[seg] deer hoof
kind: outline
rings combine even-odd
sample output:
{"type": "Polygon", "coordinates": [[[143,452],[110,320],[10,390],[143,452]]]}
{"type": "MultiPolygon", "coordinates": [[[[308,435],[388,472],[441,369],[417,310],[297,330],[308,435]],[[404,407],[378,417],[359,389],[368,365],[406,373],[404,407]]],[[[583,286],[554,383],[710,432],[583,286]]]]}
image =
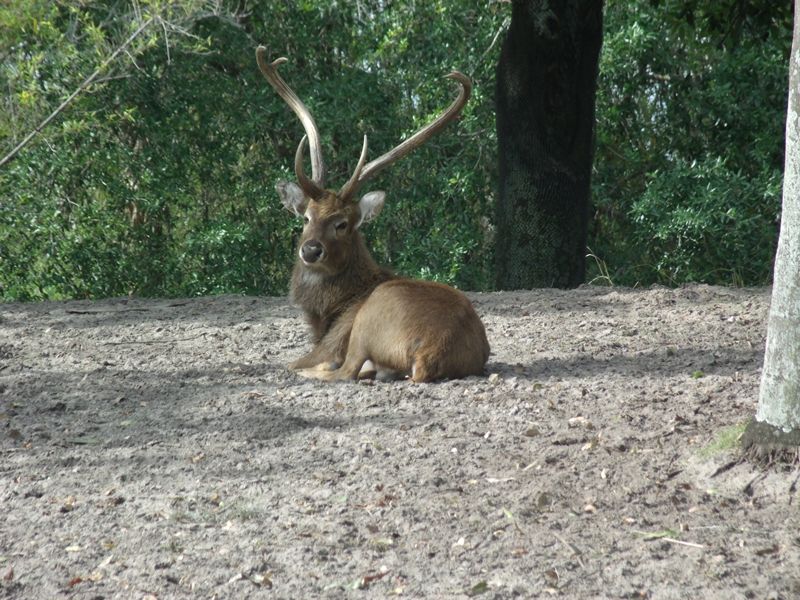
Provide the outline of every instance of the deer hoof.
{"type": "Polygon", "coordinates": [[[322,380],[327,381],[331,381],[335,379],[335,372],[331,370],[325,370],[316,367],[312,368],[295,370],[296,374],[304,378],[322,380]]]}
{"type": "Polygon", "coordinates": [[[378,372],[374,364],[371,360],[366,360],[363,364],[358,374],[357,379],[375,379],[378,372]]]}

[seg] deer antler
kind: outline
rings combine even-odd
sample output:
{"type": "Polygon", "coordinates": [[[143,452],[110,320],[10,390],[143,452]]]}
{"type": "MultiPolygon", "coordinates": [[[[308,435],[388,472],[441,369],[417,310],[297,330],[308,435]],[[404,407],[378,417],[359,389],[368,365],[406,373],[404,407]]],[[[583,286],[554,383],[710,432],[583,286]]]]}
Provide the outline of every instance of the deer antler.
{"type": "Polygon", "coordinates": [[[299,118],[307,134],[300,143],[297,150],[295,160],[295,172],[300,186],[309,197],[317,199],[324,193],[325,168],[321,153],[320,138],[317,127],[309,110],[305,105],[277,72],[277,66],[286,62],[286,58],[279,58],[269,64],[266,57],[266,48],[259,46],[256,51],[257,63],[262,73],[273,88],[299,118]],[[311,180],[305,175],[302,164],[302,156],[307,138],[309,143],[312,166],[312,175],[311,180]]]}
{"type": "Polygon", "coordinates": [[[362,172],[366,158],[368,147],[367,137],[365,134],[363,143],[362,150],[358,163],[351,177],[345,185],[341,189],[338,196],[343,199],[350,198],[357,190],[360,183],[359,178],[362,172]]]}
{"type": "Polygon", "coordinates": [[[470,97],[472,86],[470,79],[458,71],[454,71],[444,77],[456,80],[461,86],[457,97],[445,111],[432,122],[418,131],[393,149],[363,166],[367,146],[366,135],[361,159],[350,180],[342,189],[340,195],[346,193],[351,196],[362,183],[373,177],[379,172],[423,144],[442,129],[452,120],[456,118],[470,97]]]}

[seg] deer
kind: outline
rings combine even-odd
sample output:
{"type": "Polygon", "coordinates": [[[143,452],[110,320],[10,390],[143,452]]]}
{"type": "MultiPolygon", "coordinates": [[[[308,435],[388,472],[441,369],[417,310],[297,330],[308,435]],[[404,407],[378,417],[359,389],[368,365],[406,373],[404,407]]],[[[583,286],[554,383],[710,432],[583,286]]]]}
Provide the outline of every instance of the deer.
{"type": "Polygon", "coordinates": [[[257,65],[267,81],[299,119],[305,131],[295,153],[294,166],[296,181],[279,181],[275,187],[283,207],[304,221],[290,282],[290,299],[301,308],[311,331],[312,349],[288,366],[300,376],[328,381],[368,379],[391,380],[407,378],[416,383],[483,375],[490,350],[484,326],[467,296],[450,286],[436,282],[403,278],[376,263],[366,246],[359,228],[377,217],[385,203],[385,191],[369,191],[358,199],[356,195],[363,183],[426,142],[460,114],[471,93],[471,80],[457,70],[446,76],[460,85],[457,97],[437,118],[386,153],[367,163],[368,142],[365,134],[360,157],[350,178],[338,191],[325,187],[325,168],[317,126],[308,108],[283,79],[276,68],[289,60],[282,57],[269,63],[266,49],[260,45],[256,51],[257,65]],[[311,178],[305,173],[303,163],[307,144],[311,162],[311,178]]]}

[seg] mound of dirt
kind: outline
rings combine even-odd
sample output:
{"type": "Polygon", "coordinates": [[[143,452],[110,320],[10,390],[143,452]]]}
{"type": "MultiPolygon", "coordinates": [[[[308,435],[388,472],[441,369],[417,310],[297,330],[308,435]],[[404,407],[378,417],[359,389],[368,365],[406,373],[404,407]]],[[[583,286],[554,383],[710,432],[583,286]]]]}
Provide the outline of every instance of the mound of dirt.
{"type": "Polygon", "coordinates": [[[12,598],[215,598],[406,597],[727,598],[800,598],[800,526],[794,473],[764,473],[736,461],[735,439],[755,411],[770,290],[694,286],[680,289],[583,288],[470,295],[486,325],[492,351],[486,377],[436,383],[323,383],[299,378],[284,367],[308,347],[300,312],[283,299],[228,296],[187,300],[117,300],[0,305],[0,596],[12,598]]]}

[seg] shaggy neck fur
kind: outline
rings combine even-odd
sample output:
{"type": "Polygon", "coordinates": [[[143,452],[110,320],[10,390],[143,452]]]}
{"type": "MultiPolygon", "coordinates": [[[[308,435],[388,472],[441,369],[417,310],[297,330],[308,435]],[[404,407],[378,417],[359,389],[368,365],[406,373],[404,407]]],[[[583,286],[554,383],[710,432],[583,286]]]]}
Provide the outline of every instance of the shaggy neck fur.
{"type": "Polygon", "coordinates": [[[303,309],[307,320],[312,329],[314,343],[318,343],[341,314],[356,303],[361,302],[380,284],[396,277],[389,271],[379,266],[371,256],[365,245],[361,234],[357,231],[353,233],[349,259],[344,269],[335,275],[327,275],[310,269],[299,258],[295,263],[291,283],[291,296],[293,301],[303,309]]]}

